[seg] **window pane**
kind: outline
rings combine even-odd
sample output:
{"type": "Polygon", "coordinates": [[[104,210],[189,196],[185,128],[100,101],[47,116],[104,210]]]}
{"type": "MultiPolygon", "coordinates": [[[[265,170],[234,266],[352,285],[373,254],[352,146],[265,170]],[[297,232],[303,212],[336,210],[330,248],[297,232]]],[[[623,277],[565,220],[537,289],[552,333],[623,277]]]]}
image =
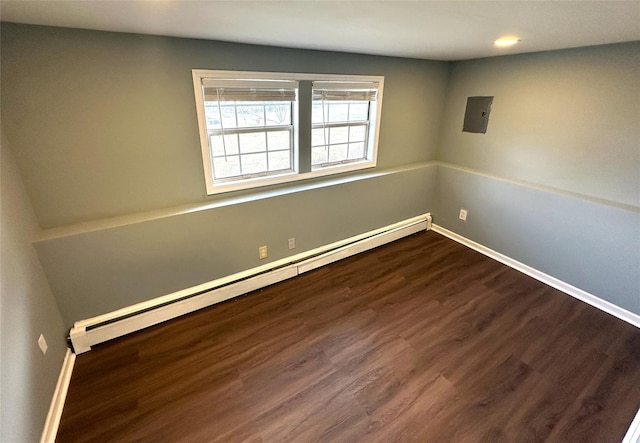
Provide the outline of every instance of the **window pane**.
{"type": "Polygon", "coordinates": [[[222,136],[217,135],[219,136],[211,136],[210,139],[211,152],[214,157],[222,155],[225,155],[224,149],[223,147],[222,136]]]}
{"type": "MultiPolygon", "coordinates": [[[[323,123],[322,101],[314,101],[312,107],[312,123],[315,123],[319,124],[323,123]]],[[[328,104],[329,103],[325,102],[324,113],[325,119],[328,114],[328,104]]]]}
{"type": "Polygon", "coordinates": [[[291,156],[289,151],[280,151],[276,152],[268,152],[269,164],[269,170],[272,171],[287,170],[291,169],[291,156]]]}
{"type": "Polygon", "coordinates": [[[226,159],[223,157],[213,159],[214,173],[214,177],[217,179],[227,178],[237,176],[241,174],[240,167],[239,156],[235,155],[233,156],[227,156],[226,159]]]}
{"type": "Polygon", "coordinates": [[[339,145],[333,145],[329,147],[329,162],[338,162],[347,159],[347,150],[348,144],[341,144],[339,145]]]}
{"type": "Polygon", "coordinates": [[[348,159],[350,160],[354,160],[363,159],[365,156],[365,146],[363,142],[359,143],[351,143],[349,144],[349,148],[348,159]]]}
{"type": "Polygon", "coordinates": [[[222,135],[217,135],[211,136],[211,145],[212,155],[215,157],[227,155],[232,154],[238,154],[238,138],[237,134],[225,134],[224,139],[224,145],[222,141],[223,140],[222,135]]]}
{"type": "Polygon", "coordinates": [[[317,128],[312,130],[312,146],[321,146],[327,143],[328,143],[329,137],[328,133],[329,129],[328,128],[324,129],[324,137],[323,134],[323,128],[317,128]]]}
{"type": "Polygon", "coordinates": [[[265,132],[252,132],[248,133],[239,133],[240,143],[240,149],[241,153],[245,153],[260,152],[266,151],[266,143],[265,132]]]}
{"type": "Polygon", "coordinates": [[[290,102],[284,102],[280,103],[271,104],[266,106],[266,123],[268,126],[279,125],[291,125],[291,106],[290,102]]]}
{"type": "Polygon", "coordinates": [[[356,142],[365,141],[366,131],[366,126],[353,126],[350,128],[349,137],[349,141],[352,142],[356,142]]]}
{"type": "Polygon", "coordinates": [[[222,125],[226,128],[236,128],[237,126],[235,109],[235,105],[231,104],[232,105],[220,103],[220,108],[222,116],[222,125]]]}
{"type": "Polygon", "coordinates": [[[216,103],[212,102],[205,102],[204,106],[205,112],[205,116],[207,129],[221,129],[220,122],[220,116],[219,111],[217,105],[217,101],[216,103]]]}
{"type": "Polygon", "coordinates": [[[369,102],[351,102],[349,111],[350,121],[364,121],[368,120],[369,102]]]}
{"type": "Polygon", "coordinates": [[[264,118],[264,106],[258,105],[237,105],[238,121],[238,127],[259,127],[265,125],[264,118]]]}
{"type": "Polygon", "coordinates": [[[327,152],[327,148],[323,146],[319,147],[313,147],[312,150],[312,165],[316,165],[320,164],[327,163],[328,159],[327,152]]]}
{"type": "Polygon", "coordinates": [[[329,141],[331,145],[342,143],[348,143],[348,136],[349,128],[345,126],[341,127],[334,127],[330,129],[330,136],[329,141]]]}
{"type": "Polygon", "coordinates": [[[348,121],[348,115],[349,107],[348,103],[344,102],[333,102],[329,104],[328,122],[339,122],[348,121]]]}
{"type": "Polygon", "coordinates": [[[290,149],[290,145],[291,141],[289,131],[267,131],[268,148],[270,151],[275,150],[281,150],[286,149],[286,150],[290,149]]]}
{"type": "Polygon", "coordinates": [[[242,174],[252,174],[259,173],[267,171],[267,160],[266,153],[260,153],[256,154],[248,154],[242,155],[242,174]]]}

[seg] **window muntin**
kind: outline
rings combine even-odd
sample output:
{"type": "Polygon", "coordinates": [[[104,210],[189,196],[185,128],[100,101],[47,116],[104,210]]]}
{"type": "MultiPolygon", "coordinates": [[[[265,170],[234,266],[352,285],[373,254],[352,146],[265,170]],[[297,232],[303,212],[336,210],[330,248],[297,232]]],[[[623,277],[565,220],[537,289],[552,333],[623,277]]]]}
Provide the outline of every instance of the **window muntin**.
{"type": "Polygon", "coordinates": [[[192,70],[207,194],[212,194],[288,182],[375,167],[377,155],[377,146],[384,77],[375,76],[320,74],[295,74],[231,71],[192,70]],[[317,105],[317,95],[323,93],[324,104],[317,105]]]}

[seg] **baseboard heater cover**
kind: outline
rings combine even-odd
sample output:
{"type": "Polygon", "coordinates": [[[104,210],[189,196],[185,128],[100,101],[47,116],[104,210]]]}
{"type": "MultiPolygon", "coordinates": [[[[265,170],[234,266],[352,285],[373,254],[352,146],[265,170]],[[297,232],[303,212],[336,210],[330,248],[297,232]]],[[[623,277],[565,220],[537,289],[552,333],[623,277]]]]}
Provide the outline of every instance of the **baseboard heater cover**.
{"type": "Polygon", "coordinates": [[[431,215],[428,213],[378,229],[258,267],[134,305],[92,318],[75,322],[74,327],[70,329],[69,338],[73,351],[77,354],[87,352],[93,346],[204,308],[293,277],[303,273],[396,240],[418,232],[431,229],[431,215]]]}

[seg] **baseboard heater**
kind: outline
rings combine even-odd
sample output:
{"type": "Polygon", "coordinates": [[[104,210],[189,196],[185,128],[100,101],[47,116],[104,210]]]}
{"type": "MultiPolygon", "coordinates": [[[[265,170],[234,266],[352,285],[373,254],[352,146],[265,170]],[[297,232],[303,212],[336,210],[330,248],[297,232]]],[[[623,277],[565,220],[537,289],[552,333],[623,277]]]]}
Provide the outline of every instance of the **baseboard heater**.
{"type": "Polygon", "coordinates": [[[69,340],[73,351],[77,354],[89,351],[91,346],[111,340],[227,300],[293,277],[303,273],[418,232],[431,229],[432,216],[428,213],[413,218],[280,260],[271,263],[147,301],[92,318],[76,322],[70,331],[69,340]]]}

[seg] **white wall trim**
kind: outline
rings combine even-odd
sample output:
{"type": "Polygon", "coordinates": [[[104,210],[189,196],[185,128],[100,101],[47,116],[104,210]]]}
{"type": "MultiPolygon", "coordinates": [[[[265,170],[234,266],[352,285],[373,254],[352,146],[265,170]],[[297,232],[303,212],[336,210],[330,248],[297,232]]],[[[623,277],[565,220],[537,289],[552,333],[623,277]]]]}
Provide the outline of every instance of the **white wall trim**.
{"type": "Polygon", "coordinates": [[[636,415],[623,439],[622,443],[640,443],[640,408],[636,415]]]}
{"type": "Polygon", "coordinates": [[[481,253],[550,286],[633,325],[634,326],[640,328],[640,315],[631,312],[614,304],[547,274],[469,239],[436,224],[432,224],[432,230],[481,253]]]}
{"type": "Polygon", "coordinates": [[[54,443],[55,441],[67,394],[75,362],[76,356],[69,348],[67,348],[50,406],[45,422],[44,428],[41,436],[40,443],[54,443]]]}
{"type": "Polygon", "coordinates": [[[101,219],[76,223],[45,229],[39,232],[35,240],[36,243],[49,241],[92,232],[152,221],[229,206],[303,192],[388,176],[406,173],[437,166],[435,161],[428,161],[385,169],[363,170],[351,173],[326,177],[320,181],[302,181],[291,183],[281,189],[257,188],[248,195],[234,196],[227,196],[221,195],[213,201],[185,204],[168,208],[153,210],[101,219]]]}
{"type": "Polygon", "coordinates": [[[556,194],[597,204],[604,205],[632,212],[640,213],[640,206],[632,204],[615,201],[608,199],[575,192],[551,186],[498,175],[484,171],[470,168],[450,163],[439,161],[432,162],[438,166],[487,178],[518,186],[530,188],[550,193],[556,194]]]}
{"type": "Polygon", "coordinates": [[[431,215],[427,213],[343,240],[222,278],[127,307],[88,319],[75,322],[69,334],[75,354],[89,351],[92,345],[104,342],[224,301],[295,276],[299,274],[415,233],[421,231],[431,229],[431,215]]]}

